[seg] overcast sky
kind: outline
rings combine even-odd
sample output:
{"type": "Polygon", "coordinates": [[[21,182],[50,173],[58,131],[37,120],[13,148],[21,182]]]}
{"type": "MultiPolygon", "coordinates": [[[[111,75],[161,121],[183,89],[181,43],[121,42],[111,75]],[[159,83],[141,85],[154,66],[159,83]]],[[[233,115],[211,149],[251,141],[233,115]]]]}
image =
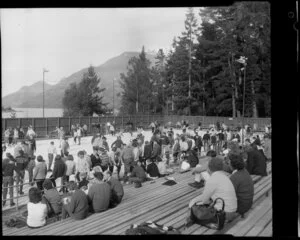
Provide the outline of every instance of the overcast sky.
{"type": "MultiPolygon", "coordinates": [[[[144,44],[146,51],[162,48],[170,49],[174,36],[179,36],[184,29],[184,22],[187,8],[109,8],[105,9],[1,9],[2,79],[2,96],[15,92],[23,86],[32,84],[42,80],[42,68],[46,68],[50,71],[45,75],[46,82],[53,84],[77,71],[90,65],[98,66],[113,57],[117,56],[126,51],[140,51],[144,44]]],[[[198,7],[194,9],[199,22],[198,7]]]]}

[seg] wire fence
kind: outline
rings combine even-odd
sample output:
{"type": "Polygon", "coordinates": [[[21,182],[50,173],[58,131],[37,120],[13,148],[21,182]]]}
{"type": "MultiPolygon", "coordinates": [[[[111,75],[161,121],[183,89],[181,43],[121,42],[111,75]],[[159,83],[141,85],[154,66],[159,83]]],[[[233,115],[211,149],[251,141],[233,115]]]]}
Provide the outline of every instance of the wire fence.
{"type": "Polygon", "coordinates": [[[87,134],[89,135],[93,133],[98,132],[97,125],[101,128],[102,134],[105,130],[105,126],[107,122],[114,122],[116,130],[125,129],[127,123],[131,122],[134,127],[141,126],[145,129],[149,127],[150,123],[156,121],[161,124],[166,125],[175,126],[177,122],[186,121],[192,125],[197,125],[200,121],[203,127],[207,127],[211,124],[215,124],[218,122],[222,122],[228,126],[235,127],[242,124],[242,122],[251,126],[255,126],[258,130],[263,130],[265,126],[271,124],[271,118],[244,118],[240,118],[201,116],[189,116],[167,115],[131,115],[127,116],[114,116],[92,117],[46,118],[22,118],[2,119],[2,141],[4,138],[4,132],[7,128],[12,127],[10,128],[22,127],[26,133],[29,125],[31,125],[39,138],[51,138],[55,136],[54,131],[57,127],[63,127],[67,134],[67,135],[71,135],[71,126],[79,124],[82,126],[87,125],[87,134]]]}

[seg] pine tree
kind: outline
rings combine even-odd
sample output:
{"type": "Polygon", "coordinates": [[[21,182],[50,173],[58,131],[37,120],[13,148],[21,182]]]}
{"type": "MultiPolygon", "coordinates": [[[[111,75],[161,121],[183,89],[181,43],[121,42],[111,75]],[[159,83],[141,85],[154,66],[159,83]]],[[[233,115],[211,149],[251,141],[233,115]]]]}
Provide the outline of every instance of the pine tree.
{"type": "Polygon", "coordinates": [[[83,74],[83,78],[79,84],[73,83],[70,86],[65,92],[63,99],[64,112],[64,116],[92,116],[94,113],[99,114],[103,114],[105,111],[107,103],[103,103],[103,98],[102,93],[106,88],[100,88],[100,79],[95,72],[94,68],[95,67],[91,66],[87,69],[89,70],[83,74]]]}
{"type": "Polygon", "coordinates": [[[145,112],[146,109],[149,110],[151,105],[152,93],[151,94],[152,89],[152,85],[151,81],[152,73],[150,67],[150,61],[146,57],[144,46],[138,58],[134,57],[129,60],[127,69],[127,73],[126,75],[122,73],[120,77],[120,86],[122,90],[121,95],[121,112],[124,113],[130,114],[142,112],[145,112]]]}

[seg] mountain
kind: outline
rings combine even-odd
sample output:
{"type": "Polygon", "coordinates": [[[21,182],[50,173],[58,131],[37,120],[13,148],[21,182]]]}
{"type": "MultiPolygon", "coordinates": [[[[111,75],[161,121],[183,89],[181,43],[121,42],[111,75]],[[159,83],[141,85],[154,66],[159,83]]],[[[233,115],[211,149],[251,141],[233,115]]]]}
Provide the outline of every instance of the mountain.
{"type": "MultiPolygon", "coordinates": [[[[120,98],[116,96],[121,90],[119,85],[120,73],[125,73],[126,75],[128,62],[133,56],[138,57],[139,53],[137,52],[125,52],[118,56],[110,59],[100,66],[94,66],[96,72],[100,78],[100,88],[107,88],[103,93],[104,102],[107,102],[109,107],[112,107],[113,103],[113,79],[116,78],[115,85],[115,108],[120,108],[120,98]]],[[[42,82],[38,82],[30,86],[23,87],[18,91],[2,98],[2,105],[7,107],[8,106],[20,108],[38,108],[42,106],[42,82]],[[36,89],[41,89],[40,92],[36,89]]],[[[45,84],[45,108],[62,108],[62,99],[65,91],[71,83],[78,83],[82,80],[83,73],[87,71],[88,67],[74,73],[68,77],[64,78],[54,85],[45,84]]],[[[152,67],[155,62],[155,54],[151,53],[147,53],[146,56],[150,61],[152,67]]]]}
{"type": "MultiPolygon", "coordinates": [[[[25,86],[20,89],[20,90],[14,93],[8,95],[2,98],[2,106],[8,107],[8,106],[12,107],[16,107],[20,106],[24,103],[29,99],[38,96],[42,93],[43,89],[43,83],[44,82],[40,81],[29,86],[25,86]]],[[[53,86],[46,83],[44,84],[45,90],[45,92],[50,89],[53,86]]],[[[39,101],[41,105],[40,105],[42,108],[42,94],[41,97],[39,101]]]]}

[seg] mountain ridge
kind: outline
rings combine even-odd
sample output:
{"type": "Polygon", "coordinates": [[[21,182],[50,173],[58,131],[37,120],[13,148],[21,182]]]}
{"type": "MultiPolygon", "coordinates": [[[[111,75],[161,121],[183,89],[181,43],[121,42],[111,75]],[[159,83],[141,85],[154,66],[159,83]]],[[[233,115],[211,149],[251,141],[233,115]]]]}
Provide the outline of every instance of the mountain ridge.
{"type": "MultiPolygon", "coordinates": [[[[116,78],[114,86],[115,90],[114,94],[115,102],[115,108],[119,108],[121,104],[119,97],[116,96],[121,90],[119,85],[120,73],[126,74],[128,62],[131,57],[138,57],[139,52],[127,51],[115,57],[109,59],[102,64],[94,67],[96,72],[100,78],[100,86],[107,89],[103,93],[103,98],[104,102],[107,102],[109,107],[112,107],[113,97],[113,79],[116,78]]],[[[42,107],[42,80],[29,86],[22,87],[21,89],[2,98],[2,105],[7,107],[26,108],[31,108],[42,107]],[[35,90],[41,88],[40,93],[35,90]]],[[[45,83],[45,108],[62,108],[62,99],[65,91],[71,83],[78,83],[82,80],[83,73],[87,71],[88,67],[87,67],[73,73],[67,77],[63,77],[57,84],[52,85],[45,83]]],[[[155,55],[146,53],[146,57],[150,60],[152,66],[155,64],[155,55]]]]}

